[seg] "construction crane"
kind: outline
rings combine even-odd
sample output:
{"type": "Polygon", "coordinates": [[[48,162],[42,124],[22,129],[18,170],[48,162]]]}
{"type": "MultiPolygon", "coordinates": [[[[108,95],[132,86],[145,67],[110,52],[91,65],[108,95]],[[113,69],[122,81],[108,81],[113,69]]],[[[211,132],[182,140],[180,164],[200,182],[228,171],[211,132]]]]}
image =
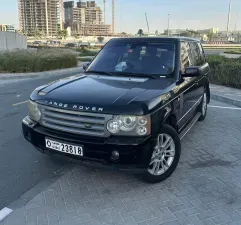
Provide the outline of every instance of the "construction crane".
{"type": "Polygon", "coordinates": [[[150,34],[149,24],[148,21],[147,17],[147,13],[145,13],[146,21],[148,30],[148,34],[150,34]]]}
{"type": "MultiPolygon", "coordinates": [[[[115,0],[112,0],[112,32],[114,35],[115,29],[115,0]]],[[[104,23],[105,25],[106,23],[106,0],[103,0],[104,16],[103,15],[104,23]]]]}
{"type": "Polygon", "coordinates": [[[231,10],[231,8],[232,0],[230,0],[229,3],[229,8],[228,15],[227,28],[227,38],[229,36],[230,24],[231,10]]]}
{"type": "Polygon", "coordinates": [[[104,24],[106,24],[106,0],[103,0],[104,8],[104,24]]]}

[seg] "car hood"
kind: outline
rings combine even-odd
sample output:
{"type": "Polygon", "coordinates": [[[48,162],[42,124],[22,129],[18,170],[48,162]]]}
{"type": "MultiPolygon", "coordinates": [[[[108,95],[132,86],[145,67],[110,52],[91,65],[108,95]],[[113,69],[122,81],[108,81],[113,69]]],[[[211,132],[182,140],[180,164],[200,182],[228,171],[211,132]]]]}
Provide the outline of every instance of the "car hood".
{"type": "MultiPolygon", "coordinates": [[[[106,113],[127,113],[144,114],[153,108],[153,104],[152,100],[156,100],[161,95],[168,92],[168,88],[172,82],[170,79],[162,78],[157,79],[137,77],[126,77],[106,76],[90,74],[90,75],[81,74],[79,75],[73,76],[53,82],[45,86],[39,88],[34,91],[31,96],[31,99],[40,103],[62,108],[73,109],[84,111],[94,111],[106,113]]],[[[159,104],[160,100],[156,103],[159,104]]]]}

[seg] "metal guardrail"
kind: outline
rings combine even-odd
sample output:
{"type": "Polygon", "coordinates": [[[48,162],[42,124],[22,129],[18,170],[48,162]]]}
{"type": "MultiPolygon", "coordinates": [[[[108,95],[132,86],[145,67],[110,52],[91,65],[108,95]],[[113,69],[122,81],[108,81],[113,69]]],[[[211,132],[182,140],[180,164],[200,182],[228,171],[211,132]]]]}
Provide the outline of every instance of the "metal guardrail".
{"type": "Polygon", "coordinates": [[[206,43],[202,44],[204,48],[212,48],[216,49],[214,48],[225,49],[239,49],[241,48],[241,44],[223,44],[217,43],[219,44],[212,44],[214,43],[210,44],[204,44],[206,43]]]}

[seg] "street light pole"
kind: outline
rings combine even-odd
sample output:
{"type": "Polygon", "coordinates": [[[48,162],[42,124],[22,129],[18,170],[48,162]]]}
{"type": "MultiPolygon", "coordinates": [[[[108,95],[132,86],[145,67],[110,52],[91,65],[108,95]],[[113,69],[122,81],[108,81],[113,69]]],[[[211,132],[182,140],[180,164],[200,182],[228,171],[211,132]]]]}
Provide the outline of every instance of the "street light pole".
{"type": "Polygon", "coordinates": [[[227,38],[229,35],[229,29],[230,25],[231,11],[231,6],[232,0],[230,0],[229,3],[229,9],[228,16],[227,29],[227,38]]]}
{"type": "Polygon", "coordinates": [[[168,21],[167,34],[169,37],[169,30],[170,18],[170,14],[168,14],[168,21]]]}

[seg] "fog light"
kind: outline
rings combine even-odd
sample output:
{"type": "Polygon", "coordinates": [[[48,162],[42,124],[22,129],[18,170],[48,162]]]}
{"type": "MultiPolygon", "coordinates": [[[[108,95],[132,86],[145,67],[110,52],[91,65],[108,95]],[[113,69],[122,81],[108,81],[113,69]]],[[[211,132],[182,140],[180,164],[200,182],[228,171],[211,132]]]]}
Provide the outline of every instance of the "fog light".
{"type": "Polygon", "coordinates": [[[26,137],[27,137],[28,140],[31,141],[31,134],[32,133],[28,132],[26,137]]]}
{"type": "Polygon", "coordinates": [[[114,160],[115,161],[119,159],[119,152],[117,151],[112,151],[111,156],[111,160],[114,160]]]}

